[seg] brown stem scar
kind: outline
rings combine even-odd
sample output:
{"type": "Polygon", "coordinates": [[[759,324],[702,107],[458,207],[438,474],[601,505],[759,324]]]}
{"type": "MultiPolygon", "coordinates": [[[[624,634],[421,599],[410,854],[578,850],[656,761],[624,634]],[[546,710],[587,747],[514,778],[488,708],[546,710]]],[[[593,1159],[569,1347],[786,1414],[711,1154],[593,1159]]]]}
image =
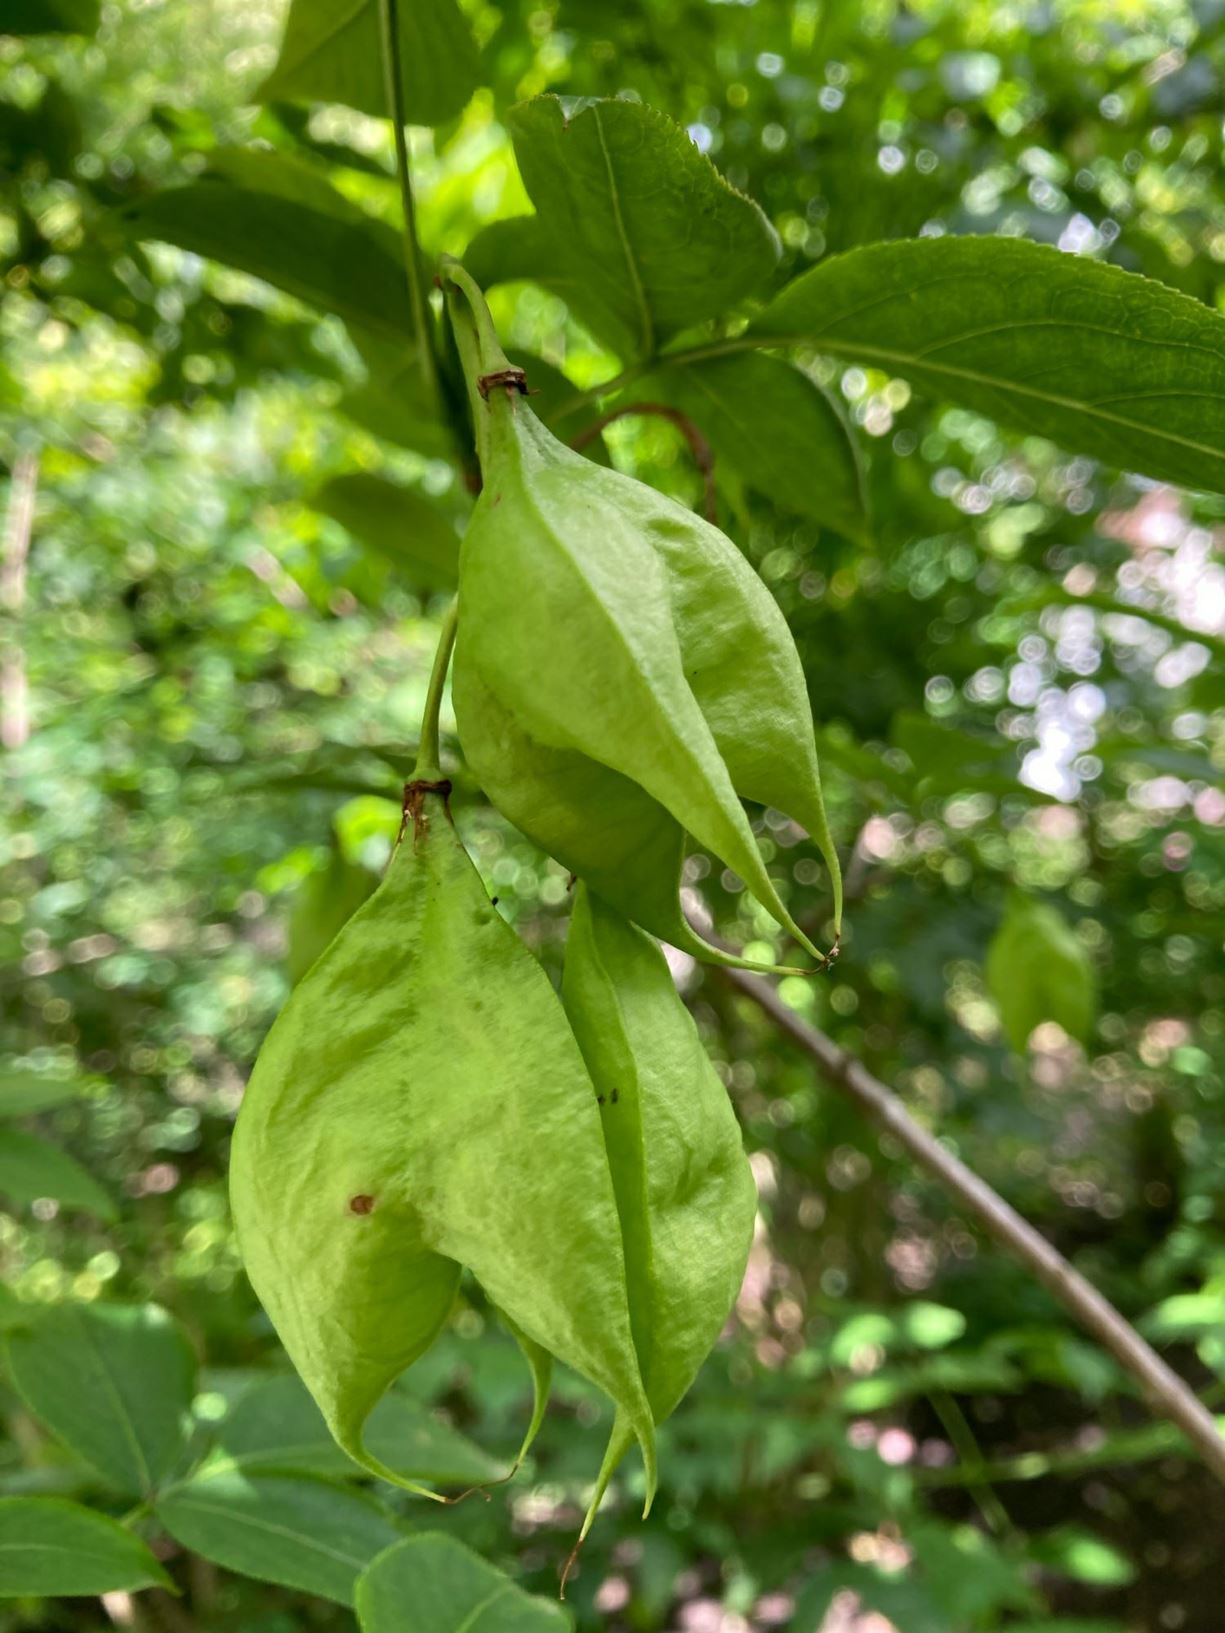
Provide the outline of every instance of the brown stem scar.
{"type": "Polygon", "coordinates": [[[478,377],[477,387],[482,399],[487,401],[491,389],[500,386],[505,388],[508,398],[517,393],[524,396],[539,394],[529,389],[525,370],[511,366],[478,377]]]}
{"type": "Polygon", "coordinates": [[[348,1203],[350,1213],[361,1216],[368,1215],[373,1212],[375,1205],[375,1198],[368,1194],[360,1194],[352,1197],[348,1203]]]}
{"type": "Polygon", "coordinates": [[[432,793],[441,795],[446,802],[452,790],[452,783],[448,778],[436,780],[419,779],[404,784],[401,821],[396,843],[398,847],[404,836],[409,818],[413,821],[414,843],[419,842],[427,823],[423,811],[425,796],[432,793]]]}

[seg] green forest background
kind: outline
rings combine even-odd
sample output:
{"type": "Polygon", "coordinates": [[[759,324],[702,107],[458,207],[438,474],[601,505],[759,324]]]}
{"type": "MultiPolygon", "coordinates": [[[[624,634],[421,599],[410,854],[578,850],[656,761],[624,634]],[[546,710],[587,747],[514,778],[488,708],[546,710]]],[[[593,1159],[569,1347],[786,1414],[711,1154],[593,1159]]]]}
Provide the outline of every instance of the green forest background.
{"type": "MultiPolygon", "coordinates": [[[[247,275],[133,234],[128,213],[150,190],[197,175],[210,147],[261,140],[311,166],[368,215],[398,223],[389,125],[348,110],[250,102],[275,59],[283,7],[250,0],[128,0],[56,2],[62,32],[0,36],[0,465],[4,822],[0,840],[0,1246],[7,1326],[32,1305],[156,1302],[184,1325],[201,1365],[193,1404],[201,1445],[250,1390],[283,1384],[284,1360],[240,1270],[227,1218],[228,1136],[252,1058],[292,983],[376,880],[397,830],[456,531],[470,502],[444,452],[373,386],[344,324],[247,275]]],[[[1225,642],[1225,503],[1134,479],[913,393],[902,379],[809,360],[859,431],[868,525],[831,528],[820,470],[781,462],[749,481],[716,463],[719,518],[779,598],[803,655],[849,900],[842,960],[823,981],[784,980],[785,1000],[854,1052],[1105,1291],[1212,1404],[1225,1404],[1225,705],[1218,668],[1225,642]],[[987,949],[1018,890],[1056,907],[1093,963],[1098,998],[1085,1048],[1051,1022],[1011,1048],[984,976],[987,949]]],[[[676,959],[675,970],[740,1116],[761,1196],[758,1235],[734,1322],[661,1440],[662,1492],[644,1525],[639,1466],[628,1464],[593,1531],[569,1596],[581,1627],[690,1633],[1037,1633],[1220,1633],[1225,1493],[1020,1268],[982,1238],[717,972],[676,959]]],[[[458,120],[411,136],[421,238],[429,253],[461,252],[480,226],[529,207],[498,112],[528,94],[633,95],[671,114],[775,223],[785,249],[777,280],[860,242],[930,233],[1011,233],[1108,259],[1225,308],[1225,4],[1220,0],[869,0],[864,5],[686,0],[472,2],[485,84],[458,120]]],[[[511,1485],[430,1520],[549,1594],[597,1466],[609,1409],[586,1384],[564,1377],[528,1470],[511,1485]]],[[[0,1629],[195,1628],[257,1633],[353,1628],[343,1607],[166,1544],[164,1563],[182,1594],[0,1603],[0,1629]]],[[[521,1358],[474,1293],[402,1389],[462,1479],[514,1454],[531,1397],[521,1358]]],[[[446,736],[459,828],[503,911],[556,974],[568,881],[479,800],[446,736]]],[[[124,1511],[0,1375],[0,1496],[58,1493],[124,1511]]],[[[550,292],[511,284],[490,295],[503,335],[585,388],[618,368],[550,292]]],[[[614,463],[699,508],[702,481],[674,425],[635,417],[605,431],[614,463]]],[[[828,922],[828,880],[811,846],[766,812],[759,831],[802,925],[828,922]]],[[[689,880],[726,938],[774,956],[773,930],[730,878],[695,858],[689,880]]],[[[414,1526],[422,1505],[383,1492],[414,1526]]]]}

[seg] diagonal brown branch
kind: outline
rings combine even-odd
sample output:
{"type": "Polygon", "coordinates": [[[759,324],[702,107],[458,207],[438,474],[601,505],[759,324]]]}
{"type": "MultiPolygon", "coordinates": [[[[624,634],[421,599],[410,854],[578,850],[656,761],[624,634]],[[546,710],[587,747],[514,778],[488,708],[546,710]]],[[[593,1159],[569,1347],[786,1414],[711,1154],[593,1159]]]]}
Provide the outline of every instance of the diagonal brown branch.
{"type": "Polygon", "coordinates": [[[1225,1483],[1225,1440],[1213,1416],[1190,1389],[1100,1292],[1003,1198],[912,1118],[896,1095],[861,1063],[788,1007],[768,980],[745,971],[721,968],[719,973],[767,1015],[812,1060],[824,1077],[852,1099],[902,1146],[919,1165],[938,1180],[995,1241],[1013,1255],[1116,1360],[1136,1380],[1154,1412],[1180,1428],[1214,1474],[1225,1483]]]}
{"type": "Polygon", "coordinates": [[[644,401],[620,406],[607,412],[571,439],[570,446],[578,451],[595,439],[608,425],[623,417],[639,415],[651,415],[667,419],[679,429],[687,442],[695,464],[702,476],[704,489],[704,514],[713,525],[717,519],[717,506],[714,476],[714,456],[710,444],[692,420],[680,410],[666,404],[644,401]]]}

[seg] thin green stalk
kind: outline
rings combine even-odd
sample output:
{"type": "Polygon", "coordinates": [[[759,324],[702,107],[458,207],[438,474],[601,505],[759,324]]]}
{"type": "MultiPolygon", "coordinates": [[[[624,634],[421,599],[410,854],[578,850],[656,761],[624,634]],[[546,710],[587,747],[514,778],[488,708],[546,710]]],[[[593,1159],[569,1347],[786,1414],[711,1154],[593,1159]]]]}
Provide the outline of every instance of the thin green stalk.
{"type": "Polygon", "coordinates": [[[402,68],[399,51],[398,0],[378,0],[386,100],[393,127],[397,173],[402,205],[402,238],[412,320],[417,337],[417,361],[430,397],[437,389],[437,366],[434,354],[428,299],[422,273],[405,127],[406,123],[402,68]]]}
{"type": "Polygon", "coordinates": [[[428,686],[420,733],[417,762],[413,774],[413,781],[436,781],[441,779],[439,739],[439,718],[442,696],[457,626],[458,609],[457,600],[453,600],[443,620],[428,686]]]}
{"type": "Polygon", "coordinates": [[[561,419],[578,412],[589,403],[622,390],[656,367],[666,366],[681,366],[753,350],[796,344],[802,337],[757,336],[743,333],[738,335],[671,352],[663,352],[630,365],[619,374],[566,400],[558,409],[555,418],[561,419]]]}
{"type": "Polygon", "coordinates": [[[482,292],[475,281],[456,258],[444,256],[441,262],[441,274],[447,306],[467,390],[479,457],[483,466],[488,453],[489,403],[480,386],[482,378],[512,369],[511,365],[503,350],[482,292]]]}
{"type": "Polygon", "coordinates": [[[1006,1536],[1014,1529],[1006,1509],[984,1474],[985,1460],[964,1414],[955,1400],[946,1390],[934,1390],[928,1397],[966,1472],[966,1487],[974,1498],[990,1530],[997,1536],[1006,1536]]]}

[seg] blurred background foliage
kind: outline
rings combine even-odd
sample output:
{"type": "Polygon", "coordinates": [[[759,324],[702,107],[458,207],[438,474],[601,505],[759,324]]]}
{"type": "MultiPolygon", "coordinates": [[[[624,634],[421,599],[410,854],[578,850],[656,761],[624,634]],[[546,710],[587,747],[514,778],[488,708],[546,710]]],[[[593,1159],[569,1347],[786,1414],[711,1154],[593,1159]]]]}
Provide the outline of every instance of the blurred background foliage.
{"type": "MultiPolygon", "coordinates": [[[[0,495],[4,532],[2,946],[0,1254],[14,1306],[155,1299],[184,1323],[205,1366],[195,1408],[203,1426],[282,1359],[240,1271],[226,1216],[226,1144],[247,1069],[288,987],[378,876],[396,829],[445,583],[445,541],[469,503],[457,471],[372,388],[344,325],[250,277],[130,234],[123,213],[156,186],[198,175],[213,145],[261,142],[310,166],[371,217],[397,221],[389,126],[341,108],[253,107],[248,96],[273,63],[283,6],[258,0],[106,0],[96,35],[0,36],[0,495]],[[28,1084],[68,1076],[81,1092],[42,1111],[28,1084]],[[408,547],[385,483],[400,485],[420,544],[408,547]]],[[[1108,1292],[1211,1400],[1225,1363],[1225,706],[1218,675],[1225,634],[1225,504],[1136,480],[911,393],[903,380],[809,360],[859,429],[871,535],[850,541],[821,523],[820,471],[797,509],[717,472],[720,519],[777,594],[803,651],[851,903],[843,959],[827,982],[786,981],[785,998],[854,1051],[1108,1292]],[[1093,967],[1097,1009],[1080,1042],[1048,1020],[1014,1053],[983,975],[989,944],[1019,890],[1055,909],[1093,967]]],[[[663,1438],[661,1499],[643,1525],[631,1467],[594,1530],[571,1594],[582,1629],[828,1633],[1217,1632],[1225,1497],[1101,1355],[718,978],[678,959],[677,972],[742,1120],[762,1198],[758,1238],[735,1322],[663,1438]]],[[[527,207],[498,113],[525,94],[634,95],[668,112],[773,219],[785,247],[778,280],[853,244],[920,233],[1005,231],[1102,257],[1225,307],[1225,4],[1220,0],[956,0],[713,4],[708,0],[472,0],[486,85],[458,120],[412,138],[425,248],[459,254],[481,225],[527,207]]],[[[528,1474],[444,1526],[547,1593],[596,1469],[606,1407],[563,1379],[528,1474]]],[[[165,1550],[183,1597],[8,1603],[0,1628],[343,1629],[350,1612],[165,1550]]],[[[472,1293],[406,1388],[495,1455],[514,1452],[529,1398],[521,1361],[472,1293]]],[[[458,822],[503,910],[555,972],[564,934],[567,881],[481,802],[451,742],[458,822]]],[[[506,336],[585,387],[618,368],[552,294],[514,285],[493,295],[506,336]]],[[[0,1381],[0,1492],[83,1495],[121,1512],[0,1381]]],[[[697,506],[702,483],[673,425],[632,418],[606,432],[613,461],[697,506]]],[[[800,921],[824,926],[830,898],[811,845],[766,811],[762,840],[800,921]]],[[[727,876],[694,857],[689,879],[726,937],[774,953],[772,931],[727,876]]]]}

